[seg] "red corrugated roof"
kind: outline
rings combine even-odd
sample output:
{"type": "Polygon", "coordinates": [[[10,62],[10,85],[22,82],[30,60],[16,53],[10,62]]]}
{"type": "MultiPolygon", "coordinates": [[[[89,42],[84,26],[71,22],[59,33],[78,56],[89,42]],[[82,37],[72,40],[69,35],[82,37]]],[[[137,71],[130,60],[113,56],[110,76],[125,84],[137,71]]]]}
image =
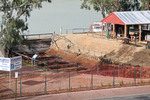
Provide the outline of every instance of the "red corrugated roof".
{"type": "Polygon", "coordinates": [[[107,17],[100,21],[103,22],[116,24],[125,25],[125,24],[120,18],[115,15],[115,13],[111,13],[111,14],[107,16],[107,17]]]}

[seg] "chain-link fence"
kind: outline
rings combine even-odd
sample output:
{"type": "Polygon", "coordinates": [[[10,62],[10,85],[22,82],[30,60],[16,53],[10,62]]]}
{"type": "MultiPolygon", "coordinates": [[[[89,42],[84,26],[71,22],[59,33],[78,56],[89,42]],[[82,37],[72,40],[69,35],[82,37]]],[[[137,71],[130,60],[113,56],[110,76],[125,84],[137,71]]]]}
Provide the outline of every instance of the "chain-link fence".
{"type": "Polygon", "coordinates": [[[150,69],[150,68],[138,67],[127,66],[123,66],[108,64],[98,64],[96,69],[84,72],[75,72],[59,73],[55,73],[50,71],[46,71],[42,69],[38,69],[34,67],[26,68],[21,69],[23,70],[18,70],[19,74],[19,76],[16,80],[14,77],[15,72],[12,72],[11,85],[11,90],[9,87],[9,77],[1,78],[0,95],[1,98],[15,97],[15,91],[17,91],[16,93],[16,97],[26,96],[35,95],[47,94],[58,93],[75,91],[88,90],[96,89],[111,88],[126,86],[130,86],[141,85],[150,84],[150,76],[148,73],[150,69]]]}

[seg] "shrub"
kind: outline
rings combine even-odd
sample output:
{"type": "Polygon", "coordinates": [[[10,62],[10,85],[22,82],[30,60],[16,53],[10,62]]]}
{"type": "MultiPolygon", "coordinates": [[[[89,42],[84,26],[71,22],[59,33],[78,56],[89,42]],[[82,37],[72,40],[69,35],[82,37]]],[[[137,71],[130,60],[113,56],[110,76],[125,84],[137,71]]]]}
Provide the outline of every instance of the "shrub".
{"type": "Polygon", "coordinates": [[[111,85],[112,84],[108,83],[108,87],[111,87],[111,85]]]}
{"type": "Polygon", "coordinates": [[[120,86],[124,85],[124,81],[120,81],[119,85],[120,83],[120,86]]]}
{"type": "Polygon", "coordinates": [[[102,82],[101,83],[101,87],[103,87],[104,86],[102,82]]]}

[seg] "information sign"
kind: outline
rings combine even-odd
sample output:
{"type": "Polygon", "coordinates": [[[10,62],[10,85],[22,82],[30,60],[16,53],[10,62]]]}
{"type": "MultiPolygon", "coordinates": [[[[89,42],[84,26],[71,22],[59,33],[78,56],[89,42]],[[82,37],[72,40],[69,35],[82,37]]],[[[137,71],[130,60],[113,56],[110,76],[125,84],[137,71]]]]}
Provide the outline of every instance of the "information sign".
{"type": "Polygon", "coordinates": [[[0,58],[0,70],[6,71],[10,71],[10,58],[0,58]]]}
{"type": "Polygon", "coordinates": [[[6,71],[10,71],[20,69],[22,66],[22,57],[20,56],[16,57],[10,58],[0,58],[0,70],[6,71]]]}
{"type": "Polygon", "coordinates": [[[20,56],[18,57],[11,58],[11,71],[14,70],[21,69],[22,65],[22,57],[20,56]]]}
{"type": "Polygon", "coordinates": [[[39,55],[35,54],[34,54],[32,58],[35,59],[37,59],[35,58],[39,55]]]}
{"type": "Polygon", "coordinates": [[[18,72],[15,72],[15,78],[18,78],[18,72]]]}

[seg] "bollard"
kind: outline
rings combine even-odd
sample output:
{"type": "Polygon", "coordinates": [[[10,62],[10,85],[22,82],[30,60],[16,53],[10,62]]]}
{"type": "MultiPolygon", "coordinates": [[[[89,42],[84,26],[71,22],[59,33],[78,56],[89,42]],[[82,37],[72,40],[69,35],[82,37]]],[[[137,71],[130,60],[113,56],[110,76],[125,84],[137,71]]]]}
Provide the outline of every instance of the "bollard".
{"type": "Polygon", "coordinates": [[[136,67],[134,67],[134,85],[136,85],[136,67]]]}
{"type": "Polygon", "coordinates": [[[45,73],[45,91],[44,89],[46,95],[47,93],[47,75],[45,73]]]}
{"type": "Polygon", "coordinates": [[[113,69],[113,89],[115,86],[115,69],[113,69]]]}
{"type": "Polygon", "coordinates": [[[93,89],[93,71],[92,69],[91,78],[91,89],[93,89]]]}
{"type": "Polygon", "coordinates": [[[69,74],[69,93],[71,91],[70,88],[70,71],[69,74]]]}

